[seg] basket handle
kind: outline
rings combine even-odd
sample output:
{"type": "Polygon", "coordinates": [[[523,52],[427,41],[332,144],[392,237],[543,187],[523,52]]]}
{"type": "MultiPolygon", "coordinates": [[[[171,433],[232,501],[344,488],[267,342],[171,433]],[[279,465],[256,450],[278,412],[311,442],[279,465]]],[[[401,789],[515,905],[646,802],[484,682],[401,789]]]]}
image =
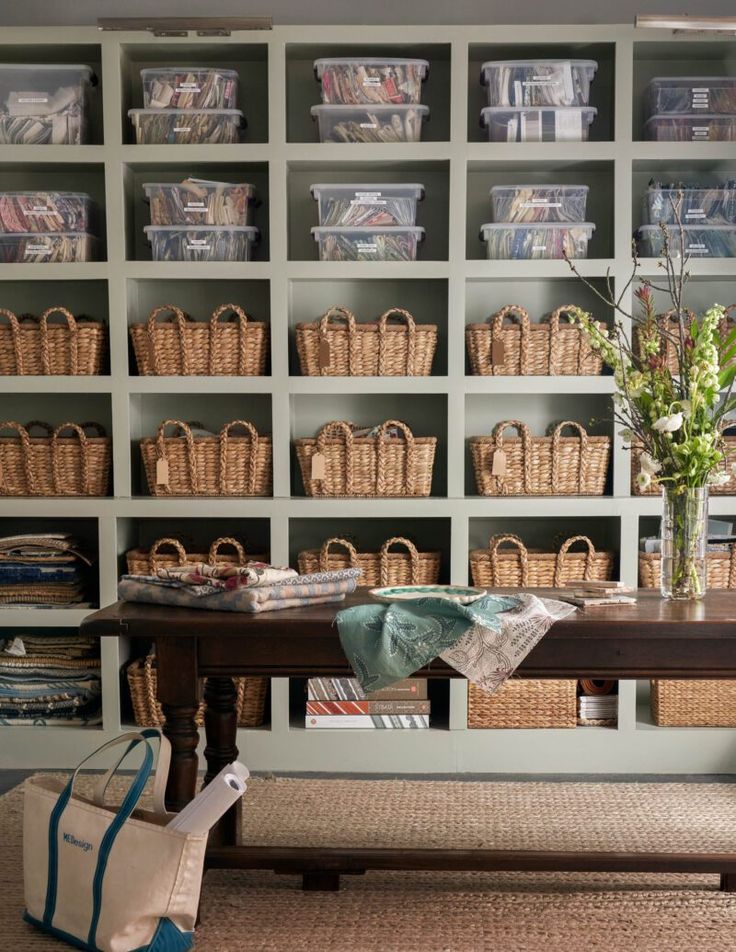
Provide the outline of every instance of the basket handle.
{"type": "Polygon", "coordinates": [[[736,543],[731,543],[729,547],[730,562],[729,569],[729,576],[728,587],[731,589],[736,587],[736,543]]]}
{"type": "Polygon", "coordinates": [[[32,420],[25,423],[25,428],[29,433],[30,437],[30,430],[35,427],[43,429],[47,437],[51,438],[55,429],[49,423],[39,420],[32,420]]]}
{"type": "Polygon", "coordinates": [[[400,307],[391,307],[378,318],[378,337],[379,341],[378,372],[379,377],[385,375],[385,350],[386,326],[390,318],[394,317],[406,324],[408,339],[407,343],[405,367],[405,376],[415,376],[416,332],[416,323],[410,312],[400,307]]]}
{"type": "MultiPolygon", "coordinates": [[[[522,375],[527,374],[528,360],[528,346],[530,330],[530,319],[528,311],[521,306],[511,304],[503,307],[491,317],[491,348],[494,339],[500,339],[504,322],[507,317],[517,318],[520,326],[520,371],[522,375]]],[[[491,362],[491,371],[495,374],[496,370],[495,365],[491,362]]]]}
{"type": "Polygon", "coordinates": [[[587,472],[588,442],[587,430],[578,421],[561,421],[554,429],[552,436],[552,492],[555,493],[558,481],[558,460],[562,430],[569,427],[577,431],[580,441],[580,448],[578,478],[578,492],[580,492],[580,487],[584,485],[587,472]]]}
{"type": "MultiPolygon", "coordinates": [[[[15,430],[20,440],[25,478],[29,494],[33,495],[37,493],[30,438],[27,428],[15,421],[5,421],[0,424],[0,432],[7,429],[15,430]]],[[[0,453],[0,495],[7,495],[7,489],[2,462],[2,453],[0,453]]]]}
{"type": "Polygon", "coordinates": [[[590,579],[596,553],[595,547],[589,537],[582,535],[577,535],[567,539],[560,548],[555,559],[554,582],[554,587],[561,587],[563,583],[563,570],[565,558],[572,545],[578,542],[583,542],[587,549],[586,554],[583,578],[584,582],[590,579]]]}
{"type": "Polygon", "coordinates": [[[384,497],[386,493],[385,458],[386,448],[390,441],[387,432],[390,427],[396,427],[403,433],[406,444],[406,450],[404,462],[404,473],[407,490],[407,495],[414,495],[414,491],[416,475],[416,453],[415,440],[411,429],[403,422],[396,420],[388,420],[380,425],[377,435],[377,452],[376,491],[379,497],[384,497]]]}
{"type": "Polygon", "coordinates": [[[388,556],[390,547],[397,544],[402,545],[407,549],[410,559],[410,584],[415,585],[419,583],[417,582],[419,571],[419,555],[415,545],[409,540],[403,537],[392,537],[384,542],[379,552],[380,582],[381,586],[385,586],[389,585],[388,567],[388,556]]]}
{"type": "Polygon", "coordinates": [[[349,563],[351,568],[357,566],[358,555],[357,551],[351,542],[341,537],[331,537],[323,542],[319,554],[319,570],[322,572],[328,571],[329,563],[329,550],[332,545],[339,545],[343,547],[347,550],[349,558],[349,563]]]}
{"type": "Polygon", "coordinates": [[[258,432],[252,423],[242,420],[233,420],[223,426],[219,434],[220,460],[219,489],[222,495],[226,494],[225,485],[228,465],[227,458],[227,450],[231,429],[237,426],[244,428],[249,436],[251,444],[247,478],[247,495],[255,495],[259,438],[258,432]]]}
{"type": "Polygon", "coordinates": [[[209,323],[209,363],[208,370],[210,376],[217,374],[216,367],[215,342],[218,331],[219,322],[222,315],[232,312],[228,320],[235,318],[238,324],[238,373],[243,377],[246,361],[246,329],[249,318],[243,309],[236,304],[228,303],[218,306],[212,313],[209,323]]]}
{"type": "Polygon", "coordinates": [[[157,540],[151,545],[149,552],[149,563],[152,569],[154,566],[154,560],[160,549],[165,545],[173,547],[176,552],[179,566],[184,565],[187,559],[187,554],[185,549],[181,542],[174,538],[165,537],[157,540]]]}
{"type": "Polygon", "coordinates": [[[83,427],[77,423],[67,422],[58,426],[54,431],[51,439],[52,473],[54,492],[58,495],[62,494],[60,489],[62,481],[60,469],[59,450],[59,442],[63,431],[72,430],[79,440],[80,446],[81,480],[82,494],[89,495],[89,477],[88,440],[83,427]]]}
{"type": "MultiPolygon", "coordinates": [[[[531,455],[530,451],[531,439],[529,428],[523,421],[515,420],[506,420],[498,423],[493,429],[493,452],[503,451],[504,432],[508,429],[516,429],[522,440],[522,460],[524,487],[524,494],[531,494],[531,455]]],[[[503,492],[506,486],[506,480],[504,476],[495,476],[503,492]]]]}
{"type": "Polygon", "coordinates": [[[85,432],[89,429],[95,429],[97,438],[102,438],[106,436],[106,431],[104,426],[98,422],[89,421],[78,424],[85,432]]]}
{"type": "Polygon", "coordinates": [[[148,317],[146,325],[150,358],[152,362],[155,375],[160,376],[161,372],[160,363],[155,338],[155,330],[157,323],[157,318],[161,315],[168,315],[167,323],[175,323],[182,361],[183,375],[190,375],[188,354],[184,339],[184,330],[186,323],[189,319],[182,309],[172,303],[155,307],[148,317]]]}
{"type": "MultiPolygon", "coordinates": [[[[553,310],[549,317],[550,337],[549,360],[549,372],[553,375],[558,373],[560,357],[560,343],[559,336],[560,320],[565,316],[569,323],[573,323],[571,313],[580,310],[576,305],[563,305],[553,310]]],[[[584,352],[586,348],[583,335],[581,333],[578,346],[578,373],[581,373],[584,352]]]]}
{"type": "Polygon", "coordinates": [[[353,495],[353,452],[354,440],[351,423],[347,421],[331,421],[324,425],[317,434],[316,443],[316,451],[324,456],[327,439],[341,437],[344,445],[344,464],[342,468],[344,473],[345,495],[353,495]]]}
{"type": "Polygon", "coordinates": [[[39,320],[40,332],[42,369],[45,375],[50,375],[50,359],[48,333],[48,318],[53,314],[61,314],[64,318],[68,328],[70,337],[70,375],[78,375],[78,335],[76,319],[69,310],[61,306],[53,306],[46,309],[41,315],[39,320]]]}
{"type": "MultiPolygon", "coordinates": [[[[187,460],[193,492],[195,495],[199,493],[195,443],[189,424],[175,419],[166,419],[159,425],[156,440],[156,459],[168,461],[165,448],[165,431],[167,426],[176,426],[181,437],[186,440],[187,454],[187,460]]],[[[165,492],[171,492],[168,483],[165,488],[165,492]]]]}
{"type": "Polygon", "coordinates": [[[491,537],[489,543],[492,584],[495,584],[497,576],[497,562],[501,547],[504,543],[508,543],[518,550],[521,570],[521,583],[522,587],[528,587],[528,550],[520,537],[514,534],[499,534],[491,537]]]}
{"type": "Polygon", "coordinates": [[[224,545],[230,545],[235,549],[238,560],[238,564],[242,566],[248,561],[242,544],[236,539],[232,537],[219,537],[212,542],[209,549],[208,560],[208,565],[215,565],[220,547],[224,545]]]}
{"type": "Polygon", "coordinates": [[[15,371],[17,375],[24,375],[24,363],[22,350],[20,344],[20,325],[17,317],[15,313],[5,308],[0,308],[0,316],[7,318],[11,334],[12,344],[15,363],[15,371]]]}
{"type": "MultiPolygon", "coordinates": [[[[355,375],[354,358],[356,330],[356,319],[353,313],[346,307],[340,305],[336,305],[329,308],[322,316],[319,321],[319,347],[325,340],[331,323],[345,322],[348,333],[348,369],[351,376],[355,375]]],[[[329,370],[329,364],[320,367],[320,375],[327,375],[329,370]]]]}

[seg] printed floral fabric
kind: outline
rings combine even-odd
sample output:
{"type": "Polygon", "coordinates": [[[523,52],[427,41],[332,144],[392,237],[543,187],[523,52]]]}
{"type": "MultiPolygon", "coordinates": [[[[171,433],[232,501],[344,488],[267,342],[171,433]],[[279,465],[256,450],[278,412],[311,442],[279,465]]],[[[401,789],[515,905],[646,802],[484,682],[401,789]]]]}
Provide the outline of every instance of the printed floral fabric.
{"type": "Polygon", "coordinates": [[[156,573],[157,577],[196,585],[208,584],[217,589],[227,589],[250,586],[269,585],[295,578],[298,574],[295,570],[288,567],[276,567],[262,562],[250,562],[245,565],[211,565],[207,563],[189,564],[158,569],[156,573]]]}
{"type": "Polygon", "coordinates": [[[362,688],[366,691],[374,691],[407,677],[439,657],[490,694],[502,684],[555,621],[576,610],[571,605],[530,595],[512,596],[487,595],[469,605],[433,598],[389,605],[367,604],[347,609],[338,613],[337,620],[342,647],[362,688]]]}
{"type": "Polygon", "coordinates": [[[160,573],[155,576],[142,576],[132,575],[122,576],[126,580],[133,580],[141,584],[181,590],[198,598],[207,597],[227,591],[234,591],[240,589],[250,589],[256,593],[253,599],[263,601],[271,597],[271,589],[277,589],[281,592],[281,586],[299,586],[328,585],[350,579],[356,580],[362,570],[349,568],[340,570],[314,573],[300,576],[293,570],[285,570],[273,569],[273,573],[265,573],[254,579],[247,575],[236,574],[225,578],[202,577],[197,573],[184,573],[174,577],[169,577],[160,573]],[[263,596],[263,591],[269,594],[263,596]]]}

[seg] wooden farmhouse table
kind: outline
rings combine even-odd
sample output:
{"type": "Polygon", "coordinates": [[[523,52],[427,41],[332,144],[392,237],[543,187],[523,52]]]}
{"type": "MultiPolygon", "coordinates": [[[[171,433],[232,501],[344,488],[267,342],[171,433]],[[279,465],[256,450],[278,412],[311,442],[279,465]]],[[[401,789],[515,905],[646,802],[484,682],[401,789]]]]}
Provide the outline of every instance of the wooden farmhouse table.
{"type": "MultiPolygon", "coordinates": [[[[195,721],[199,698],[198,679],[205,678],[206,783],[238,755],[234,676],[287,677],[346,676],[352,674],[339,640],[334,617],[339,610],[372,600],[366,590],[358,590],[341,603],[255,614],[219,612],[120,602],[89,615],[82,623],[83,634],[99,637],[140,637],[156,642],[158,692],[166,719],[164,731],[172,746],[172,761],[166,796],[167,808],[178,811],[196,794],[199,734],[195,721]]],[[[640,591],[636,605],[583,610],[555,623],[517,670],[517,676],[529,678],[676,679],[736,679],[736,594],[713,590],[700,602],[663,601],[657,592],[640,591]]],[[[503,851],[472,849],[291,848],[253,847],[238,842],[239,813],[233,808],[212,832],[206,860],[209,868],[264,869],[302,875],[305,889],[338,889],[341,874],[359,874],[369,870],[475,870],[681,872],[721,874],[721,889],[736,892],[736,843],[732,853],[503,851]]],[[[438,660],[416,674],[428,678],[459,677],[455,670],[438,660]]]]}

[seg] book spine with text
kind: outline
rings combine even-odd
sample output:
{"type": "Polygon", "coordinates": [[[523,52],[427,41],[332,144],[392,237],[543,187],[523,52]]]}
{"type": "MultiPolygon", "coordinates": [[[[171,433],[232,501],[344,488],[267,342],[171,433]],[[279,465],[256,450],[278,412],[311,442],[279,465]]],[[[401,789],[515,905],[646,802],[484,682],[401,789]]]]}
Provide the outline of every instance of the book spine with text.
{"type": "Polygon", "coordinates": [[[329,701],[308,700],[306,706],[306,714],[311,715],[340,715],[363,714],[393,715],[410,714],[430,714],[430,704],[429,700],[361,701],[329,701]]]}
{"type": "Polygon", "coordinates": [[[305,728],[310,729],[353,729],[358,728],[381,729],[423,729],[429,727],[429,715],[375,715],[361,714],[359,715],[306,715],[305,720],[305,728]]]}
{"type": "Polygon", "coordinates": [[[394,683],[386,688],[371,692],[365,693],[356,678],[312,678],[307,681],[308,700],[427,700],[427,679],[405,679],[394,683]]]}

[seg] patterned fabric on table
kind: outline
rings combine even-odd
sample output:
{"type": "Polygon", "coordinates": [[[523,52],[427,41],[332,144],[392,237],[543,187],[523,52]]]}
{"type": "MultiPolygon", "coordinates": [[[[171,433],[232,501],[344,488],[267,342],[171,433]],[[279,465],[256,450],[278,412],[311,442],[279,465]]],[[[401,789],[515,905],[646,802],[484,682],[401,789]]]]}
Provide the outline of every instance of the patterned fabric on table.
{"type": "Polygon", "coordinates": [[[574,612],[575,608],[565,603],[525,594],[517,596],[487,595],[467,606],[443,599],[426,598],[404,603],[360,605],[338,612],[337,621],[342,647],[362,688],[366,691],[375,691],[411,675],[439,657],[490,694],[502,685],[555,621],[574,612]]]}
{"type": "Polygon", "coordinates": [[[230,589],[242,587],[278,584],[296,578],[298,574],[295,570],[288,567],[277,567],[258,562],[250,562],[245,565],[210,565],[206,563],[199,563],[161,568],[156,571],[156,576],[162,579],[176,581],[195,586],[208,585],[216,589],[230,589]]]}

